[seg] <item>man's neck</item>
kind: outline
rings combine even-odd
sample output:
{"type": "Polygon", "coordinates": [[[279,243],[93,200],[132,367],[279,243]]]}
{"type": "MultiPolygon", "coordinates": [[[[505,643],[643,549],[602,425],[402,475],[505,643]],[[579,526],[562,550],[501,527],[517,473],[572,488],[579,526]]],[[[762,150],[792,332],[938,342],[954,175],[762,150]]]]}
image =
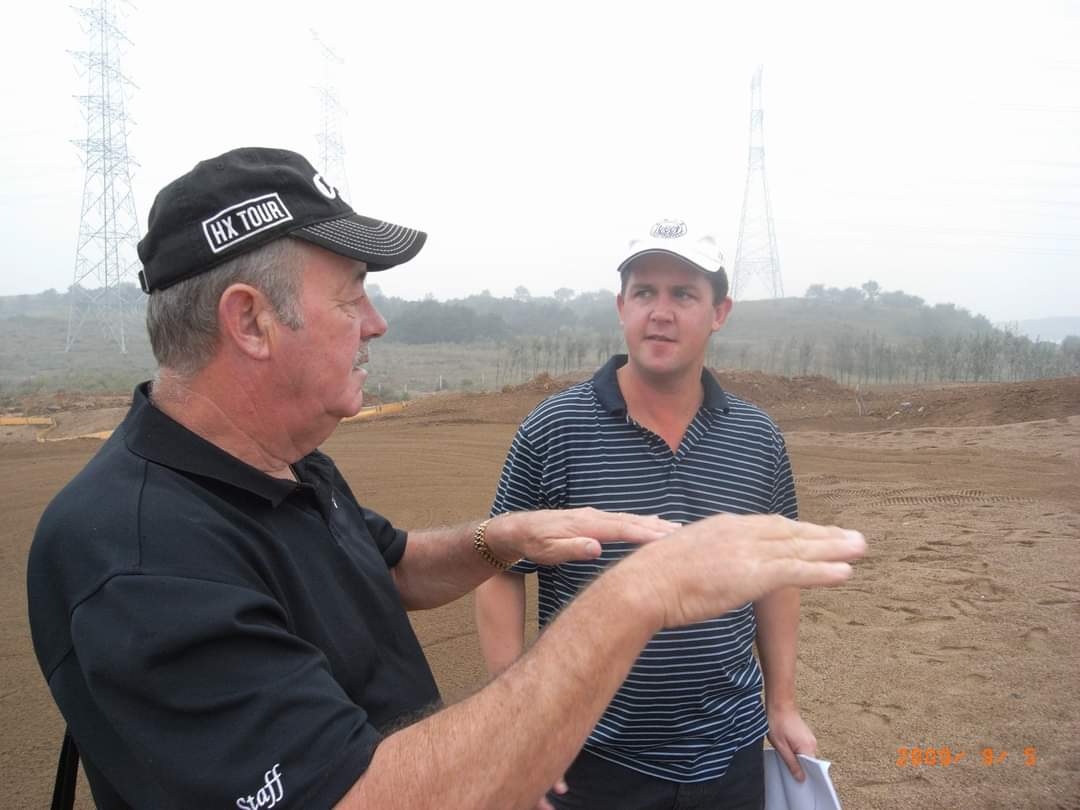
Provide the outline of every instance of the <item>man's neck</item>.
{"type": "Polygon", "coordinates": [[[153,405],[192,432],[243,462],[273,477],[296,481],[291,465],[305,454],[288,441],[288,432],[267,430],[264,422],[265,416],[244,393],[244,385],[237,381],[226,387],[215,385],[201,373],[187,379],[163,368],[152,385],[150,398],[153,405]]]}
{"type": "Polygon", "coordinates": [[[701,381],[702,368],[694,368],[677,376],[661,378],[643,373],[630,360],[617,370],[618,383],[629,414],[632,419],[665,439],[674,452],[678,446],[686,429],[700,408],[704,398],[704,391],[701,381]]]}

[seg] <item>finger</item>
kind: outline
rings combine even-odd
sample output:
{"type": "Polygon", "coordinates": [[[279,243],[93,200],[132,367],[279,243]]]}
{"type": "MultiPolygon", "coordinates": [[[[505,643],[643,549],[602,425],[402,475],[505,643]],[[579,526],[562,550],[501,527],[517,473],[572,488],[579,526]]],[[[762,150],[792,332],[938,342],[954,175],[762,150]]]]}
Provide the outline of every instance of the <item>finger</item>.
{"type": "Polygon", "coordinates": [[[608,513],[600,512],[599,517],[600,521],[597,527],[600,531],[610,532],[613,538],[646,542],[664,537],[680,528],[679,524],[651,515],[638,515],[627,513],[608,513]]]}
{"type": "MultiPolygon", "coordinates": [[[[559,795],[564,795],[568,790],[568,786],[564,778],[560,778],[553,785],[549,792],[559,795]]],[[[545,795],[536,806],[536,810],[555,810],[555,808],[545,795]]]]}
{"type": "Polygon", "coordinates": [[[554,564],[576,560],[588,560],[595,559],[601,555],[601,545],[596,539],[589,537],[570,537],[570,538],[548,539],[541,550],[530,555],[530,559],[540,564],[554,564]]]}
{"type": "Polygon", "coordinates": [[[775,524],[776,529],[781,532],[786,532],[792,537],[799,537],[810,540],[823,540],[834,539],[854,535],[862,536],[861,533],[836,526],[829,526],[801,521],[793,521],[782,517],[782,523],[775,524]]]}
{"type": "MultiPolygon", "coordinates": [[[[792,537],[796,558],[807,561],[819,561],[848,562],[864,556],[866,549],[866,540],[860,532],[837,529],[834,528],[831,533],[825,534],[814,532],[804,534],[800,532],[792,537]]],[[[816,530],[824,527],[815,527],[816,530]]]]}
{"type": "Polygon", "coordinates": [[[643,516],[626,513],[610,513],[592,509],[579,511],[574,517],[575,530],[581,534],[590,536],[602,542],[619,541],[639,543],[647,543],[661,538],[678,529],[680,525],[654,516],[643,516]]]}
{"type": "Polygon", "coordinates": [[[812,548],[814,543],[825,541],[848,541],[865,548],[865,541],[861,534],[834,526],[827,526],[789,519],[777,514],[763,515],[741,515],[719,514],[689,525],[697,527],[695,531],[711,533],[714,531],[721,536],[728,536],[732,535],[751,538],[757,541],[768,540],[783,540],[800,543],[807,543],[812,548]]]}
{"type": "Polygon", "coordinates": [[[570,538],[567,543],[576,555],[570,559],[580,559],[581,560],[594,559],[601,555],[602,550],[599,542],[593,538],[586,537],[570,538]]]}
{"type": "Polygon", "coordinates": [[[801,588],[837,586],[845,582],[852,576],[853,568],[848,562],[813,562],[801,560],[790,560],[780,576],[779,586],[796,586],[801,588]]]}
{"type": "Polygon", "coordinates": [[[706,521],[738,522],[758,536],[785,538],[827,539],[844,536],[848,530],[840,527],[790,519],[778,514],[758,515],[738,515],[722,514],[706,519],[706,521]]]}
{"type": "Polygon", "coordinates": [[[774,745],[777,751],[788,768],[797,781],[801,782],[806,778],[799,762],[793,751],[785,744],[774,745]]]}

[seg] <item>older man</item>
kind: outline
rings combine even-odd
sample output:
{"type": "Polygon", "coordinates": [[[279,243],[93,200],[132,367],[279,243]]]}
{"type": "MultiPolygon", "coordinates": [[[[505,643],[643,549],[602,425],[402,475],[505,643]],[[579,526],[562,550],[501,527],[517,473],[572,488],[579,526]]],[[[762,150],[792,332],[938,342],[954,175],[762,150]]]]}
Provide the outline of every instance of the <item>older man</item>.
{"type": "Polygon", "coordinates": [[[410,260],[424,243],[422,233],[357,215],[301,155],[280,150],[238,149],[202,163],[158,194],[140,250],[152,345],[161,368],[156,382],[139,386],[124,424],[45,511],[32,547],[28,576],[31,627],[38,660],[78,747],[99,808],[284,807],[518,808],[533,805],[571,759],[648,638],[660,628],[700,621],[784,585],[832,584],[845,580],[864,543],[858,534],[781,520],[716,519],[678,530],[660,519],[585,510],[512,514],[455,528],[407,534],[358,502],[330,459],[315,448],[362,403],[367,343],[387,329],[364,292],[365,274],[410,260]],[[436,712],[440,698],[405,612],[452,601],[521,557],[552,563],[600,555],[599,541],[661,539],[669,554],[656,555],[649,544],[595,584],[521,661],[470,699],[436,712]]]}

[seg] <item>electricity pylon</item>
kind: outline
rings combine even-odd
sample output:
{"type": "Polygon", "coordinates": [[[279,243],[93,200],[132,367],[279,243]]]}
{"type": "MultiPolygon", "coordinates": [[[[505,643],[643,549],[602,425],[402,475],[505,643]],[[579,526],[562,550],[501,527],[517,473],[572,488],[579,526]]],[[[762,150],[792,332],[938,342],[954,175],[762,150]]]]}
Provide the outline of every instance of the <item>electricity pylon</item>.
{"type": "Polygon", "coordinates": [[[92,5],[76,8],[88,37],[88,49],[72,53],[88,82],[86,95],[79,96],[87,126],[86,138],[72,142],[81,150],[85,173],[73,283],[69,291],[70,307],[65,351],[70,351],[87,319],[98,321],[105,336],[116,342],[121,352],[126,352],[125,315],[135,302],[139,264],[136,248],[141,234],[131,185],[132,166],[136,164],[128,154],[128,137],[131,123],[126,106],[127,96],[135,86],[120,68],[123,49],[131,44],[121,27],[115,1],[100,0],[92,5]]]}
{"type": "Polygon", "coordinates": [[[763,112],[761,98],[761,83],[762,67],[758,65],[751,82],[751,108],[749,158],[737,249],[732,282],[732,297],[744,299],[754,280],[759,280],[769,296],[779,298],[784,295],[771,203],[766,175],[763,139],[763,112]]]}
{"type": "Polygon", "coordinates": [[[342,119],[346,116],[346,111],[339,99],[334,75],[337,67],[344,64],[344,60],[325,44],[315,30],[310,30],[322,59],[322,83],[315,88],[319,100],[321,129],[316,133],[316,139],[319,146],[319,168],[348,202],[352,199],[345,164],[345,149],[342,133],[342,119]]]}

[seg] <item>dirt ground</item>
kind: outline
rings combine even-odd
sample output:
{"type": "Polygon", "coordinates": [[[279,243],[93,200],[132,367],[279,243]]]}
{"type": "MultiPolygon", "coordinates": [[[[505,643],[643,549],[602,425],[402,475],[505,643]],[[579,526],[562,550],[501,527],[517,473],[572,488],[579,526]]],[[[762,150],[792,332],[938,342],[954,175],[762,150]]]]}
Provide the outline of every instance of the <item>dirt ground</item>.
{"type": "MultiPolygon", "coordinates": [[[[804,594],[798,676],[800,701],[847,810],[898,808],[1080,808],[1080,378],[1000,385],[894,386],[853,391],[821,378],[786,380],[741,372],[720,376],[725,387],[766,407],[786,430],[804,518],[861,529],[871,546],[850,584],[804,594]],[[950,766],[914,764],[911,749],[945,749],[964,757],[950,766]]],[[[407,528],[466,521],[487,511],[503,457],[517,423],[534,404],[566,382],[540,379],[501,394],[438,396],[416,401],[402,413],[341,426],[327,445],[361,499],[407,528]]],[[[1,560],[5,582],[0,594],[0,770],[4,775],[4,808],[46,807],[62,726],[33,658],[25,617],[25,560],[34,526],[44,506],[100,445],[97,440],[33,441],[39,430],[0,436],[1,560]]],[[[412,615],[446,699],[457,700],[484,683],[469,597],[441,609],[412,615]]],[[[58,422],[46,438],[66,438],[113,427],[119,417],[115,400],[98,403],[102,408],[71,407],[70,400],[49,411],[58,422]]],[[[77,807],[92,807],[84,784],[77,807]]]]}

